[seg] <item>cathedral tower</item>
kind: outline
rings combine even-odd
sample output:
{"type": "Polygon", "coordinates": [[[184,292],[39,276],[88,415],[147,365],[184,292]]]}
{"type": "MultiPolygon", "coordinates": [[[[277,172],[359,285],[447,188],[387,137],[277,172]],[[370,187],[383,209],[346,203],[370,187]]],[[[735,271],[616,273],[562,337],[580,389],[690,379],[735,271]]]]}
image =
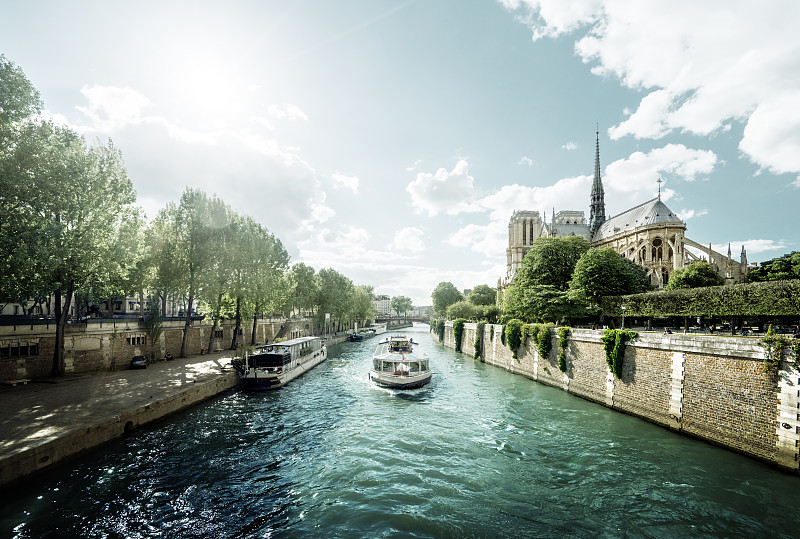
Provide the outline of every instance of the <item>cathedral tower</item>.
{"type": "Polygon", "coordinates": [[[596,145],[595,164],[594,177],[591,194],[590,215],[590,236],[594,236],[597,231],[605,220],[605,215],[604,192],[600,172],[599,149],[599,127],[596,136],[596,145]]]}

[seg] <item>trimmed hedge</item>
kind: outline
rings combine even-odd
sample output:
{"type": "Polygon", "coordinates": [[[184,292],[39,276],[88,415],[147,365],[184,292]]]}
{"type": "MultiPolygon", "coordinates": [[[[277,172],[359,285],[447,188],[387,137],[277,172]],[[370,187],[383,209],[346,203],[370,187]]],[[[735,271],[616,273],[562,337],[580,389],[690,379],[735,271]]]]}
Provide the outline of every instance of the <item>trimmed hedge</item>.
{"type": "Polygon", "coordinates": [[[689,289],[652,292],[625,296],[610,296],[601,298],[600,305],[605,315],[618,316],[622,314],[621,305],[624,302],[626,316],[658,317],[679,316],[800,316],[800,280],[786,280],[689,289]]]}

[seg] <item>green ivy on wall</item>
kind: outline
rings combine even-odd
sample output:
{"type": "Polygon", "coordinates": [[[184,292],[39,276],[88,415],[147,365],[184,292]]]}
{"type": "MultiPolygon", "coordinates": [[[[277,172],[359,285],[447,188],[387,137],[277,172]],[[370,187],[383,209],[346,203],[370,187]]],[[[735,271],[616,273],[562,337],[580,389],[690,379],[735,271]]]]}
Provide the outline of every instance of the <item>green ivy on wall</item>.
{"type": "Polygon", "coordinates": [[[566,359],[566,350],[568,343],[568,338],[571,332],[571,328],[567,326],[563,326],[558,329],[558,344],[559,348],[558,365],[559,369],[563,372],[566,372],[567,368],[566,359]]]}
{"type": "Polygon", "coordinates": [[[442,319],[436,319],[431,321],[431,329],[434,334],[438,337],[440,343],[444,341],[445,325],[445,321],[442,319]]]}
{"type": "Polygon", "coordinates": [[[627,342],[636,338],[637,333],[629,330],[606,329],[601,339],[604,345],[604,349],[608,365],[611,372],[619,379],[622,373],[624,353],[627,342]]]}
{"type": "Polygon", "coordinates": [[[791,365],[795,370],[800,370],[800,340],[796,339],[790,339],[786,337],[774,334],[772,325],[770,325],[766,336],[760,340],[761,344],[765,351],[765,359],[764,372],[769,373],[776,374],[780,368],[782,361],[793,358],[791,365]]]}
{"type": "Polygon", "coordinates": [[[460,318],[453,321],[453,326],[455,345],[455,351],[460,352],[462,351],[461,344],[461,339],[466,321],[464,318],[460,318]]]}
{"type": "Polygon", "coordinates": [[[523,341],[523,328],[525,324],[520,319],[510,319],[505,327],[505,336],[508,346],[512,353],[512,357],[517,360],[517,352],[523,341]]]}
{"type": "Polygon", "coordinates": [[[474,358],[480,358],[483,362],[482,345],[483,339],[483,335],[485,324],[485,322],[479,322],[477,325],[475,341],[474,346],[474,358]]]}

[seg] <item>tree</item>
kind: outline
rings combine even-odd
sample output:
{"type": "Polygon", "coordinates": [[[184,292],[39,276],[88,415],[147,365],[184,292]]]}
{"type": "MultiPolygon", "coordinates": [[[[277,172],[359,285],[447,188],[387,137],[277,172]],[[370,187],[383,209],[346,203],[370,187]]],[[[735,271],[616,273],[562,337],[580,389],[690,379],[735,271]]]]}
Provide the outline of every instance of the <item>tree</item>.
{"type": "Polygon", "coordinates": [[[506,305],[505,314],[511,317],[531,322],[558,322],[565,318],[581,316],[586,314],[587,304],[582,293],[574,290],[563,291],[552,285],[536,285],[525,288],[515,285],[509,288],[505,296],[506,305]]]}
{"type": "Polygon", "coordinates": [[[290,299],[292,310],[305,311],[310,311],[314,309],[318,292],[318,282],[315,269],[303,263],[295,263],[289,271],[289,280],[291,288],[290,299]]]}
{"type": "Polygon", "coordinates": [[[251,221],[252,246],[251,250],[252,262],[252,273],[248,296],[248,301],[252,306],[253,321],[251,339],[251,345],[256,343],[257,319],[266,312],[283,308],[286,302],[286,283],[284,276],[288,268],[289,256],[281,241],[260,224],[251,221]]]}
{"type": "Polygon", "coordinates": [[[320,270],[317,275],[318,279],[317,296],[318,316],[321,327],[325,313],[330,313],[336,320],[337,325],[336,332],[340,329],[341,324],[345,321],[350,308],[349,304],[354,286],[351,280],[338,272],[330,268],[320,270]]]}
{"type": "Polygon", "coordinates": [[[181,287],[182,276],[180,266],[176,263],[177,241],[174,218],[177,213],[177,207],[172,203],[168,203],[149,224],[145,240],[149,247],[151,262],[151,271],[148,287],[161,301],[161,317],[167,317],[167,302],[170,297],[177,298],[181,287]]]}
{"type": "Polygon", "coordinates": [[[411,299],[405,296],[397,296],[392,298],[390,303],[391,309],[400,315],[403,316],[413,307],[411,299]]]}
{"type": "Polygon", "coordinates": [[[469,320],[477,319],[482,312],[481,308],[466,300],[460,300],[448,306],[446,310],[446,315],[448,319],[457,319],[461,318],[469,320]]]}
{"type": "Polygon", "coordinates": [[[432,294],[433,309],[436,314],[444,316],[448,307],[454,303],[464,299],[463,295],[451,282],[442,282],[437,285],[432,294]]]}
{"type": "Polygon", "coordinates": [[[355,286],[351,315],[353,320],[361,322],[374,318],[376,314],[375,306],[373,302],[374,294],[374,290],[372,286],[363,285],[355,286]]]}
{"type": "Polygon", "coordinates": [[[571,236],[558,238],[540,238],[535,241],[523,260],[523,264],[514,279],[514,285],[520,284],[524,287],[538,285],[554,286],[557,290],[568,290],[577,262],[589,248],[588,242],[580,236],[571,236]]]}
{"type": "Polygon", "coordinates": [[[143,325],[150,349],[151,360],[155,357],[156,346],[160,340],[163,330],[163,320],[159,306],[155,302],[151,302],[143,320],[143,325]]]}
{"type": "Polygon", "coordinates": [[[682,269],[675,270],[670,277],[668,284],[663,289],[670,290],[694,288],[713,286],[719,286],[724,284],[724,280],[717,272],[712,264],[705,262],[696,262],[682,269]]]}
{"type": "Polygon", "coordinates": [[[489,287],[488,285],[482,284],[483,285],[478,285],[468,294],[467,300],[474,305],[479,305],[483,306],[488,305],[494,305],[496,301],[496,296],[497,294],[495,289],[489,287]]]}
{"type": "Polygon", "coordinates": [[[645,291],[644,284],[643,269],[639,266],[623,257],[610,248],[590,248],[577,262],[570,286],[572,290],[583,290],[587,298],[596,304],[602,296],[611,296],[633,294],[645,291]]]}
{"type": "MultiPolygon", "coordinates": [[[[31,84],[22,70],[0,53],[0,130],[12,129],[13,124],[29,118],[40,112],[43,106],[38,90],[31,84]]],[[[0,149],[6,146],[0,145],[0,149]]]]}
{"type": "Polygon", "coordinates": [[[763,262],[760,266],[751,270],[747,274],[747,279],[752,282],[756,282],[773,281],[791,279],[800,279],[800,252],[794,250],[793,252],[774,259],[763,262]]]}
{"type": "Polygon", "coordinates": [[[41,289],[48,288],[52,291],[56,321],[56,330],[52,374],[56,376],[64,375],[64,331],[74,292],[87,287],[89,283],[103,284],[118,276],[113,249],[115,235],[125,219],[130,217],[135,194],[119,153],[110,141],[105,145],[88,147],[83,138],[67,128],[42,121],[28,121],[17,130],[9,147],[4,148],[0,165],[0,207],[9,210],[4,217],[0,242],[10,255],[7,259],[15,270],[10,279],[3,279],[4,287],[17,285],[16,289],[0,291],[3,298],[15,293],[33,296],[41,289]],[[25,241],[25,248],[16,248],[15,243],[25,241]],[[20,232],[21,236],[9,237],[12,232],[20,232]]]}
{"type": "Polygon", "coordinates": [[[186,188],[172,218],[176,242],[174,262],[182,278],[182,292],[187,300],[186,317],[180,353],[180,357],[186,357],[188,333],[194,308],[194,302],[202,284],[202,276],[217,255],[213,247],[216,239],[226,222],[226,207],[222,201],[216,197],[210,198],[200,190],[186,188]]]}

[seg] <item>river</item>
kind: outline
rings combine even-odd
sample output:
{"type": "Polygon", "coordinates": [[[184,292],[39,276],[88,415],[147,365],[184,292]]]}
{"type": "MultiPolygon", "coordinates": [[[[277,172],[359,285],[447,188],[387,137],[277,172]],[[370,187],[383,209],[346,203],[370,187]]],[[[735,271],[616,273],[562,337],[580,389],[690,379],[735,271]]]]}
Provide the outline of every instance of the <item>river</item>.
{"type": "Polygon", "coordinates": [[[0,514],[0,537],[99,537],[107,538],[172,537],[648,537],[800,537],[800,479],[743,456],[678,434],[461,355],[436,343],[423,324],[407,330],[430,356],[434,377],[427,387],[403,392],[376,388],[367,377],[377,339],[331,346],[328,360],[281,390],[265,393],[228,392],[202,405],[170,417],[4,492],[0,514]]]}

